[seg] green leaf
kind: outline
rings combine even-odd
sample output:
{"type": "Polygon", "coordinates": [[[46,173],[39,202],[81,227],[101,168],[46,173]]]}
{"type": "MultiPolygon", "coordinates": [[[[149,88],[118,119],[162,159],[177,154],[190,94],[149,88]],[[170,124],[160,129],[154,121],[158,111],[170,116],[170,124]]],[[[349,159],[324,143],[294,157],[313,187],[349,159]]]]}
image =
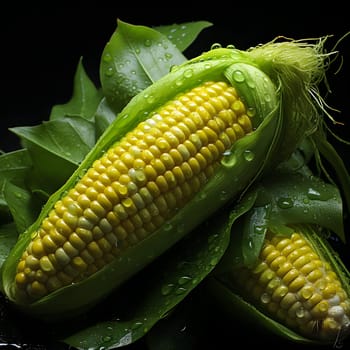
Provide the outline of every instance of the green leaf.
{"type": "MultiPolygon", "coordinates": [[[[27,127],[26,126],[11,128],[10,130],[20,137],[21,139],[29,142],[50,153],[63,159],[72,164],[77,165],[81,162],[87,153],[93,146],[95,143],[95,131],[92,123],[80,117],[76,116],[77,117],[66,117],[62,119],[58,119],[49,121],[44,121],[41,125],[27,127]]],[[[28,146],[28,150],[30,153],[30,146],[28,146]]]]}
{"type": "Polygon", "coordinates": [[[33,223],[37,216],[40,208],[38,204],[35,199],[29,191],[15,185],[9,182],[6,182],[4,188],[4,194],[6,201],[8,204],[18,232],[23,232],[33,223]]]}
{"type": "MultiPolygon", "coordinates": [[[[64,342],[79,349],[111,349],[132,343],[144,336],[156,323],[164,317],[178,304],[212,271],[223,255],[228,245],[230,236],[231,219],[226,215],[222,215],[211,222],[204,223],[190,236],[185,238],[136,276],[133,280],[122,286],[121,291],[118,296],[114,295],[107,300],[106,305],[110,320],[102,322],[97,322],[93,325],[65,338],[64,342]],[[124,310],[120,311],[123,305],[118,302],[126,299],[134,301],[124,306],[124,310]],[[142,298],[139,294],[142,289],[142,298]],[[118,310],[118,315],[116,318],[116,310],[118,310]]],[[[99,311],[103,310],[101,306],[98,306],[99,311]]]]}
{"type": "Polygon", "coordinates": [[[33,169],[30,174],[29,185],[33,190],[46,192],[50,194],[61,186],[73,172],[86,155],[91,149],[95,143],[95,131],[93,123],[81,117],[77,116],[45,121],[39,125],[31,127],[17,127],[9,129],[22,139],[22,143],[29,153],[32,159],[33,169]]]}
{"type": "Polygon", "coordinates": [[[6,180],[19,184],[20,183],[24,183],[26,175],[27,175],[31,167],[31,162],[29,154],[26,149],[18,150],[6,153],[0,155],[0,183],[6,180]]]}
{"type": "Polygon", "coordinates": [[[0,242],[1,240],[0,249],[0,268],[8,256],[10,251],[16,242],[17,240],[17,235],[18,237],[16,226],[14,222],[12,222],[5,225],[1,225],[0,228],[0,242]]]}
{"type": "Polygon", "coordinates": [[[172,66],[182,64],[186,59],[177,47],[162,34],[158,31],[151,28],[139,25],[131,25],[118,19],[117,28],[104,48],[100,65],[100,79],[104,95],[114,111],[119,112],[127,103],[131,98],[151,84],[169,72],[172,66]]]}
{"type": "Polygon", "coordinates": [[[97,109],[95,116],[95,118],[96,138],[100,137],[102,134],[112,122],[116,117],[116,115],[110,106],[105,98],[103,98],[100,103],[97,109]]]}
{"type": "Polygon", "coordinates": [[[25,148],[20,150],[18,150],[0,155],[0,216],[1,222],[6,222],[10,220],[10,214],[7,203],[4,196],[4,187],[6,182],[11,182],[18,185],[18,186],[25,187],[25,182],[28,175],[30,171],[32,166],[30,157],[28,152],[25,148]]]}
{"type": "Polygon", "coordinates": [[[97,89],[86,73],[82,63],[82,58],[80,58],[76,71],[74,78],[73,95],[70,101],[66,104],[58,105],[53,106],[49,119],[52,120],[62,118],[66,116],[79,116],[85,119],[92,121],[97,107],[101,100],[102,96],[102,91],[97,89]]]}
{"type": "Polygon", "coordinates": [[[167,37],[171,42],[175,44],[178,49],[182,52],[186,50],[193,42],[197,37],[200,32],[204,29],[213,25],[211,22],[205,21],[198,21],[194,22],[188,22],[179,24],[175,24],[163,26],[153,27],[158,31],[167,37]]]}

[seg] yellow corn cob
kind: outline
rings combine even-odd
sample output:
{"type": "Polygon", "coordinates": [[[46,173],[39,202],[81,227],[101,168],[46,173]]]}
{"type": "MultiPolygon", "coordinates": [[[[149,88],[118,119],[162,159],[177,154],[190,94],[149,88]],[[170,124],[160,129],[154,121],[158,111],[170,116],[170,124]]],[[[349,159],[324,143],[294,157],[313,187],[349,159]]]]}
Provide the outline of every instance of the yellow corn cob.
{"type": "Polygon", "coordinates": [[[252,131],[252,126],[245,107],[234,88],[223,82],[207,82],[199,86],[169,102],[140,124],[112,147],[99,159],[94,162],[92,166],[68,193],[57,202],[34,235],[18,264],[16,278],[16,292],[25,299],[34,300],[66,285],[77,282],[91,275],[113,260],[130,246],[135,245],[153,232],[195,195],[213,174],[225,151],[229,149],[236,140],[252,131]]]}
{"type": "Polygon", "coordinates": [[[308,338],[335,341],[341,338],[350,331],[350,299],[337,276],[329,264],[320,256],[302,233],[295,232],[289,237],[268,233],[256,265],[250,268],[242,267],[233,269],[229,278],[233,288],[237,287],[243,290],[241,294],[259,308],[268,313],[271,317],[308,338]]]}

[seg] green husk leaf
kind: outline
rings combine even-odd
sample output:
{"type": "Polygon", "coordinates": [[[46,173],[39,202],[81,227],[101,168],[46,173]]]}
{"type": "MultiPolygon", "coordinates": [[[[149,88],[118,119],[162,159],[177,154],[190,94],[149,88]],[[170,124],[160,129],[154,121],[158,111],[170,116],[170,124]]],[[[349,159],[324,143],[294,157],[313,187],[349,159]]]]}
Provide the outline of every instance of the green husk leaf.
{"type": "MultiPolygon", "coordinates": [[[[146,334],[157,322],[163,318],[195,288],[215,267],[224,253],[228,245],[232,218],[227,215],[221,215],[219,220],[212,225],[208,222],[198,227],[192,234],[181,241],[151,265],[145,269],[132,280],[121,287],[117,298],[114,294],[104,303],[108,308],[108,312],[112,320],[102,322],[98,321],[93,325],[65,338],[64,342],[79,349],[112,349],[135,342],[146,334]],[[118,301],[125,298],[133,299],[135,303],[125,305],[125,309],[120,310],[121,306],[118,301]],[[139,290],[143,290],[142,298],[138,298],[139,290]],[[119,314],[114,315],[119,308],[119,314]],[[143,287],[147,285],[147,290],[143,287]]],[[[100,304],[99,309],[104,308],[100,304]]]]}

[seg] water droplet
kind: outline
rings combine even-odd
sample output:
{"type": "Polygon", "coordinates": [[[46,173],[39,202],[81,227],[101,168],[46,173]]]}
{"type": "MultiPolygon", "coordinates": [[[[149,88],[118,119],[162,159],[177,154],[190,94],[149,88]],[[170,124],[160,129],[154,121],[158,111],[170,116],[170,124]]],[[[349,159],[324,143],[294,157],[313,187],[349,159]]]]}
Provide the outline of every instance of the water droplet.
{"type": "Polygon", "coordinates": [[[136,330],[137,329],[143,325],[143,322],[137,321],[136,322],[135,321],[131,327],[132,330],[136,330]]]}
{"type": "Polygon", "coordinates": [[[266,228],[265,226],[254,226],[254,233],[255,233],[259,235],[264,233],[266,228]]]}
{"type": "Polygon", "coordinates": [[[105,72],[105,74],[107,77],[111,77],[114,73],[113,67],[108,67],[105,72]]]}
{"type": "Polygon", "coordinates": [[[144,44],[146,47],[150,47],[152,45],[152,41],[150,39],[146,39],[144,43],[144,44]]]}
{"type": "Polygon", "coordinates": [[[174,289],[174,284],[170,283],[169,284],[165,284],[167,285],[162,286],[161,290],[161,294],[164,296],[169,295],[174,289]]]}
{"type": "Polygon", "coordinates": [[[104,336],[103,339],[104,342],[108,342],[112,340],[112,337],[110,336],[104,336]]]}
{"type": "Polygon", "coordinates": [[[250,161],[254,160],[255,156],[255,154],[251,151],[249,150],[245,150],[243,154],[243,156],[245,160],[250,162],[250,161]]]}
{"type": "Polygon", "coordinates": [[[222,201],[223,201],[227,200],[228,196],[228,193],[225,191],[223,189],[220,193],[219,199],[222,201]]]}
{"type": "Polygon", "coordinates": [[[227,156],[226,155],[222,158],[221,163],[222,165],[228,167],[234,167],[238,160],[236,155],[231,153],[229,154],[231,155],[227,156]]]}
{"type": "Polygon", "coordinates": [[[233,44],[229,44],[225,47],[228,49],[235,49],[235,46],[233,44]]]}
{"type": "Polygon", "coordinates": [[[261,302],[264,304],[268,304],[271,300],[271,296],[267,293],[263,293],[260,298],[261,302]]]}
{"type": "Polygon", "coordinates": [[[146,100],[148,100],[146,101],[150,104],[154,103],[156,99],[154,95],[149,95],[146,100]]]}
{"type": "Polygon", "coordinates": [[[222,45],[219,43],[215,43],[211,45],[210,49],[212,50],[222,48],[222,45]]]}
{"type": "Polygon", "coordinates": [[[247,113],[248,117],[254,117],[256,115],[256,111],[254,107],[250,107],[247,109],[247,113]]]}
{"type": "Polygon", "coordinates": [[[170,223],[168,222],[164,224],[164,230],[166,231],[170,231],[173,227],[174,226],[170,223]]]}
{"type": "Polygon", "coordinates": [[[277,205],[282,209],[287,209],[293,207],[294,204],[292,199],[288,197],[280,197],[277,201],[277,205]]]}
{"type": "Polygon", "coordinates": [[[103,61],[107,63],[112,61],[112,55],[110,53],[106,53],[103,57],[103,61]]]}
{"type": "Polygon", "coordinates": [[[176,85],[180,87],[181,86],[185,83],[184,82],[182,79],[177,79],[175,82],[176,85]]]}
{"type": "Polygon", "coordinates": [[[309,199],[313,200],[320,199],[321,195],[320,192],[319,192],[312,188],[309,188],[307,192],[307,195],[309,199]]]}
{"type": "Polygon", "coordinates": [[[269,94],[265,94],[265,96],[264,97],[266,102],[270,102],[271,100],[271,95],[269,94]]]}
{"type": "Polygon", "coordinates": [[[216,266],[219,260],[218,257],[215,257],[211,259],[209,263],[211,266],[216,266]]]}
{"type": "Polygon", "coordinates": [[[184,77],[187,78],[191,78],[193,75],[193,70],[191,69],[186,69],[183,74],[184,77]]]}
{"type": "Polygon", "coordinates": [[[238,83],[240,83],[245,81],[245,77],[241,70],[235,70],[233,73],[233,79],[238,83]]]}
{"type": "Polygon", "coordinates": [[[299,307],[296,311],[295,313],[297,318],[303,318],[305,315],[305,311],[303,307],[299,307]]]}
{"type": "Polygon", "coordinates": [[[187,289],[183,287],[180,287],[175,290],[175,294],[179,295],[184,294],[187,290],[187,289]]]}
{"type": "Polygon", "coordinates": [[[165,55],[164,55],[166,60],[168,60],[172,59],[173,55],[170,53],[165,53],[165,55]]]}
{"type": "Polygon", "coordinates": [[[192,278],[189,276],[183,276],[179,278],[178,281],[179,285],[183,285],[189,282],[189,280],[190,282],[192,278]]]}

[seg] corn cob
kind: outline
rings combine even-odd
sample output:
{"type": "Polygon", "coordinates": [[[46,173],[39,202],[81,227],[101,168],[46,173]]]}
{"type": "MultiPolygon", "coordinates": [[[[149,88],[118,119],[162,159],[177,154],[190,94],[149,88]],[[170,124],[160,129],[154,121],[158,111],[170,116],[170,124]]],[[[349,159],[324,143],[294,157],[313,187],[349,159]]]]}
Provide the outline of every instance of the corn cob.
{"type": "Polygon", "coordinates": [[[36,299],[66,285],[77,282],[91,275],[114,259],[130,246],[134,245],[151,234],[186,204],[202,187],[214,173],[224,154],[236,140],[251,132],[252,126],[245,107],[234,88],[223,82],[207,82],[170,102],[130,132],[99,159],[94,162],[92,166],[73,188],[58,202],[43,221],[41,227],[34,233],[35,237],[25,250],[18,264],[16,278],[16,289],[19,294],[26,294],[20,298],[36,299]]]}
{"type": "Polygon", "coordinates": [[[235,290],[247,300],[272,318],[307,338],[325,341],[339,341],[350,333],[350,300],[343,283],[333,268],[302,229],[294,232],[291,236],[277,235],[268,231],[257,262],[251,267],[241,266],[233,267],[225,278],[225,283],[229,283],[230,287],[235,290]]]}

